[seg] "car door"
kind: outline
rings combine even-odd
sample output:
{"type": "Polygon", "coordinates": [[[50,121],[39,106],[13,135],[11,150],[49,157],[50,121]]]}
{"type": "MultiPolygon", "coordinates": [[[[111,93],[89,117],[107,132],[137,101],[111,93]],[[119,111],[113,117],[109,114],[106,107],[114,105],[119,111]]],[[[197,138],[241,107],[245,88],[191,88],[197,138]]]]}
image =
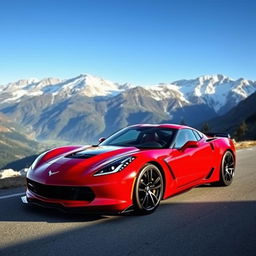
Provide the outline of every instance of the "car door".
{"type": "Polygon", "coordinates": [[[200,178],[205,178],[210,175],[213,171],[214,165],[214,149],[213,144],[212,146],[210,141],[209,143],[205,137],[200,135],[197,131],[193,130],[193,131],[196,136],[198,140],[198,148],[195,159],[194,159],[198,168],[197,169],[198,174],[200,178]]]}
{"type": "Polygon", "coordinates": [[[170,155],[166,160],[173,172],[176,180],[176,186],[181,187],[187,185],[196,181],[202,178],[202,169],[200,165],[200,161],[202,158],[202,154],[201,149],[199,145],[198,140],[194,133],[191,129],[180,129],[177,134],[174,143],[173,149],[170,154],[170,155]],[[198,143],[195,143],[196,147],[183,147],[189,141],[193,141],[198,143]]]}

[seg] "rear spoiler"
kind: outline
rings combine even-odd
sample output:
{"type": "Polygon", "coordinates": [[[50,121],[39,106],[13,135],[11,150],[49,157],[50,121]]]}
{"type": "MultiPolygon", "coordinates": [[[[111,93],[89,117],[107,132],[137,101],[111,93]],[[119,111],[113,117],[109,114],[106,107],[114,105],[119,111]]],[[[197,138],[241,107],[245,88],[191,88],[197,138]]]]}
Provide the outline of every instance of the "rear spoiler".
{"type": "Polygon", "coordinates": [[[210,137],[222,137],[231,138],[230,134],[226,133],[215,133],[211,132],[213,133],[206,133],[204,134],[210,137]]]}

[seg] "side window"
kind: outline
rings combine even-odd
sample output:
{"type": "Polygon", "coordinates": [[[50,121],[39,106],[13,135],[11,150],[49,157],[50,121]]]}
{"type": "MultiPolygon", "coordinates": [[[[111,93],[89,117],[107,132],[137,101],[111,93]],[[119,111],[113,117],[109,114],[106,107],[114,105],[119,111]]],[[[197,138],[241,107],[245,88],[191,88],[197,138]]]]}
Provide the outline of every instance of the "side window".
{"type": "Polygon", "coordinates": [[[191,141],[197,141],[197,139],[194,134],[192,130],[188,129],[181,129],[183,130],[179,130],[175,140],[174,148],[181,148],[186,142],[191,141]]]}
{"type": "Polygon", "coordinates": [[[197,141],[201,140],[202,137],[197,131],[193,130],[193,132],[197,140],[197,141]]]}

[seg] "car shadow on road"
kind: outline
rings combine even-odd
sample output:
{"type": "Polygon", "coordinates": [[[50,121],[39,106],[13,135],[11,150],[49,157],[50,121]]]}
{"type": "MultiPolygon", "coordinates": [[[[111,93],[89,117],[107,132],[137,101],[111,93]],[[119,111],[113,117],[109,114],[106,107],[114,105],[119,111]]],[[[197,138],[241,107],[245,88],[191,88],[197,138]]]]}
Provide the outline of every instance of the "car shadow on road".
{"type": "Polygon", "coordinates": [[[79,216],[77,219],[71,216],[62,215],[55,211],[32,208],[27,209],[23,207],[23,214],[16,212],[15,216],[7,215],[1,217],[1,221],[11,221],[24,222],[21,227],[25,228],[32,220],[33,230],[41,225],[45,225],[51,227],[47,233],[42,236],[39,231],[37,237],[31,237],[28,230],[28,238],[23,237],[21,240],[0,249],[0,255],[33,255],[35,251],[38,256],[43,255],[102,255],[210,255],[255,255],[256,245],[256,201],[216,202],[173,202],[167,199],[152,215],[126,217],[128,216],[114,218],[108,217],[100,221],[92,217],[79,216]],[[58,229],[57,222],[80,221],[82,225],[69,226],[64,231],[58,229]],[[90,225],[85,222],[91,221],[90,225]]]}
{"type": "Polygon", "coordinates": [[[23,204],[20,198],[16,197],[17,198],[12,198],[8,200],[5,200],[5,206],[0,208],[0,221],[33,222],[46,222],[50,223],[81,222],[89,222],[101,219],[106,218],[106,217],[99,214],[87,214],[66,212],[53,208],[46,208],[31,204],[23,204]]]}

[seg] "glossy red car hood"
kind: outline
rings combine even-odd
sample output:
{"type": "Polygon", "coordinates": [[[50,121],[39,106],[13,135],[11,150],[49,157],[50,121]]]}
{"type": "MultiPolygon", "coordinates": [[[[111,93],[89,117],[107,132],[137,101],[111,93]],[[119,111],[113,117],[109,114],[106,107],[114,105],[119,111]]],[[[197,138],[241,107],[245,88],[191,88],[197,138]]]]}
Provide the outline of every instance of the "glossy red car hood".
{"type": "Polygon", "coordinates": [[[37,181],[42,183],[53,184],[76,182],[81,179],[85,176],[104,166],[110,162],[127,155],[127,156],[139,151],[139,149],[134,147],[127,147],[105,146],[91,146],[89,147],[82,147],[73,151],[70,151],[63,154],[57,156],[45,162],[43,161],[33,170],[29,173],[28,177],[32,178],[37,181]]]}

